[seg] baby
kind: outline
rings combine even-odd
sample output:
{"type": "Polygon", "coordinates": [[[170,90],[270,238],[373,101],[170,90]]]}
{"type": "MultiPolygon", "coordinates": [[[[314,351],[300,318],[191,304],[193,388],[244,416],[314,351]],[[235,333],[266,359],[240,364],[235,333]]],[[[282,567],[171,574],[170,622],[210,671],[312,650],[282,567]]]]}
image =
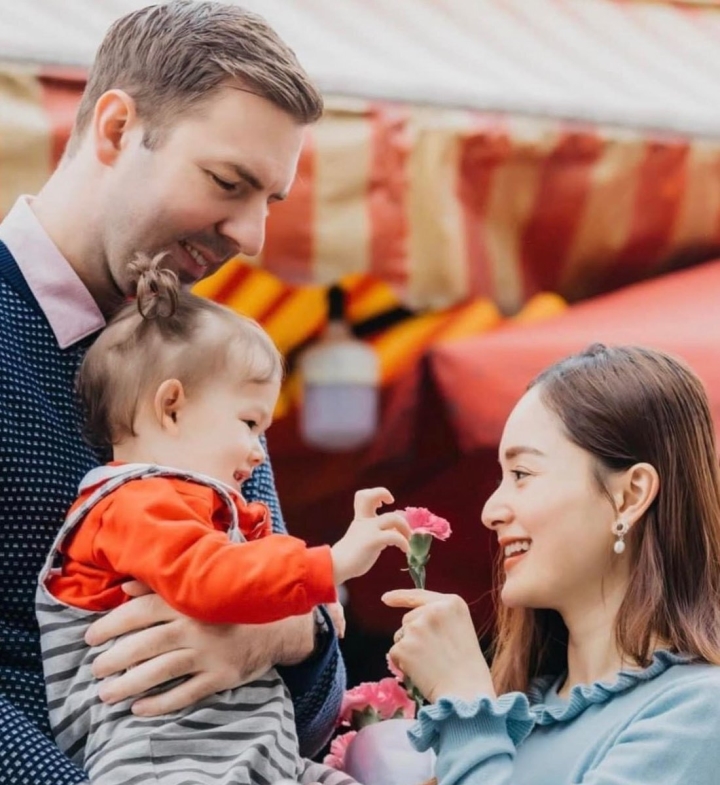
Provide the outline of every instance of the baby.
{"type": "Polygon", "coordinates": [[[393,501],[386,489],[360,491],[356,496],[356,518],[336,545],[311,548],[293,536],[272,533],[269,511],[262,503],[245,503],[240,486],[265,458],[261,438],[271,422],[282,379],[282,359],[268,335],[253,321],[180,289],[175,274],[161,268],[161,258],[140,258],[133,266],[138,279],[137,298],[117,315],[87,353],[78,375],[78,389],[87,413],[87,432],[96,444],[112,446],[113,461],[88,473],[39,577],[37,604],[51,724],[58,746],[87,771],[94,785],[155,783],[232,785],[275,782],[283,778],[340,785],[353,782],[347,775],[300,758],[292,705],[287,689],[275,669],[248,685],[213,695],[188,709],[149,719],[132,715],[129,700],[108,707],[98,699],[98,681],[91,675],[91,663],[104,647],[88,648],[83,636],[94,619],[127,600],[121,584],[131,579],[139,580],[184,614],[208,623],[259,624],[310,612],[321,604],[337,602],[336,585],[367,572],[387,545],[408,551],[409,526],[400,512],[375,513],[379,505],[393,501]]]}

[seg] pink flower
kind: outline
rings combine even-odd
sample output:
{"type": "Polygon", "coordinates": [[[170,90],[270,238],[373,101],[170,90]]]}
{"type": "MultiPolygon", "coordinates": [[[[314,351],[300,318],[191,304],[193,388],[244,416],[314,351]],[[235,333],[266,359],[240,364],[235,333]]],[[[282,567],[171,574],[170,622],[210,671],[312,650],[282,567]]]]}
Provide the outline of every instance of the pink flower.
{"type": "Polygon", "coordinates": [[[424,533],[429,534],[440,540],[445,540],[452,534],[450,524],[447,520],[432,513],[426,508],[411,507],[407,507],[404,512],[409,525],[414,533],[424,533]]]}
{"type": "Polygon", "coordinates": [[[329,753],[325,757],[323,762],[326,765],[339,770],[343,770],[345,757],[347,749],[350,743],[357,734],[357,731],[351,730],[338,736],[332,740],[329,753]]]}
{"type": "Polygon", "coordinates": [[[397,717],[404,717],[412,720],[415,715],[415,704],[409,697],[406,692],[396,679],[388,677],[376,682],[365,682],[346,692],[342,703],[339,724],[355,726],[359,720],[361,725],[397,717]]]}

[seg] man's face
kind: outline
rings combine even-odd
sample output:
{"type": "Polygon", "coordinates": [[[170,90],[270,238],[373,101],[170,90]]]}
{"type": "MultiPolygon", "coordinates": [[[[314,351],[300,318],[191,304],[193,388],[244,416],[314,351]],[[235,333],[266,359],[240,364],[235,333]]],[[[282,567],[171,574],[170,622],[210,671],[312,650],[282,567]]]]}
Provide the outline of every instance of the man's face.
{"type": "Polygon", "coordinates": [[[249,92],[227,87],[170,127],[153,150],[142,145],[143,128],[138,125],[124,136],[121,150],[106,181],[103,198],[103,249],[108,271],[117,288],[125,294],[133,292],[127,265],[139,250],[151,254],[169,252],[167,266],[176,271],[183,283],[190,284],[213,273],[238,252],[252,257],[260,252],[264,242],[266,216],[271,203],[285,198],[295,176],[305,128],[272,103],[249,92]]]}

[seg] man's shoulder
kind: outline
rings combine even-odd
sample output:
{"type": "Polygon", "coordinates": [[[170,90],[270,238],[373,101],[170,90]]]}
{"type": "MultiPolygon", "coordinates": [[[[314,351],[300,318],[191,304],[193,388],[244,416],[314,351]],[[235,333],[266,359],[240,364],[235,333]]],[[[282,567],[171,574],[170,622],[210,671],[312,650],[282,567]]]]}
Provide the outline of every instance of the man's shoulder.
{"type": "Polygon", "coordinates": [[[17,343],[16,339],[19,332],[26,332],[37,340],[43,340],[44,332],[37,329],[38,323],[43,321],[43,313],[34,299],[28,299],[9,282],[0,275],[0,321],[9,327],[0,331],[0,341],[7,343],[17,343]]]}
{"type": "Polygon", "coordinates": [[[42,312],[32,292],[31,288],[15,258],[5,243],[0,238],[0,303],[2,307],[13,308],[20,308],[29,312],[42,312]]]}

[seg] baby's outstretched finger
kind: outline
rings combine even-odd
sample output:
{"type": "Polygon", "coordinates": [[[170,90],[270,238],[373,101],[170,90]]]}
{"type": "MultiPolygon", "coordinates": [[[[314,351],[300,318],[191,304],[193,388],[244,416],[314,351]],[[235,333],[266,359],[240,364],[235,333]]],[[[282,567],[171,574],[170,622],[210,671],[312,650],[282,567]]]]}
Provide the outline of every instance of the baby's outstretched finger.
{"type": "Polygon", "coordinates": [[[383,505],[393,503],[394,499],[390,491],[382,487],[367,489],[361,489],[355,493],[354,502],[354,512],[355,518],[370,518],[375,516],[378,508],[383,505]]]}
{"type": "Polygon", "coordinates": [[[384,530],[392,528],[399,532],[407,539],[411,536],[412,531],[403,513],[396,511],[385,513],[377,517],[377,524],[380,529],[384,530]]]}

